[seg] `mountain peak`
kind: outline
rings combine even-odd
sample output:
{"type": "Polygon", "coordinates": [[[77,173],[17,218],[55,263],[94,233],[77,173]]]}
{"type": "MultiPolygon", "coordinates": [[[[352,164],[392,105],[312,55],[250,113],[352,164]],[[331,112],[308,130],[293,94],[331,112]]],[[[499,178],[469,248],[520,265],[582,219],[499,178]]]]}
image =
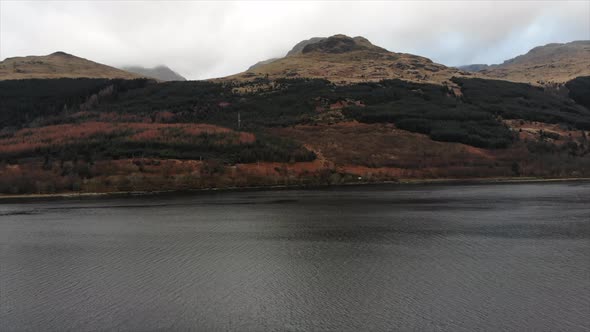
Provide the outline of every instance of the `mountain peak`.
{"type": "Polygon", "coordinates": [[[74,57],[73,55],[62,51],[57,51],[55,52],[50,54],[49,56],[53,56],[68,57],[74,57]]]}
{"type": "MultiPolygon", "coordinates": [[[[314,37],[299,42],[287,53],[285,57],[311,53],[321,53],[340,54],[360,50],[365,50],[388,53],[388,51],[372,44],[368,39],[359,36],[352,38],[343,34],[338,34],[330,37],[314,37]]],[[[281,58],[272,58],[266,60],[260,61],[248,68],[248,71],[250,71],[273,62],[281,58]]]]}
{"type": "Polygon", "coordinates": [[[275,58],[259,62],[244,72],[226,77],[220,80],[241,80],[248,81],[263,77],[268,79],[293,78],[316,78],[329,80],[338,84],[345,84],[357,82],[372,82],[387,79],[398,79],[407,81],[443,84],[448,84],[451,77],[464,75],[460,70],[435,63],[429,59],[411,54],[391,52],[373,44],[367,39],[359,36],[353,37],[340,34],[329,37],[315,37],[298,43],[283,58],[275,58]]]}
{"type": "Polygon", "coordinates": [[[370,41],[363,37],[358,36],[353,38],[342,34],[338,34],[330,37],[321,39],[316,42],[305,45],[300,53],[305,54],[313,52],[337,54],[363,50],[377,52],[387,52],[387,50],[377,46],[373,45],[370,41]]]}

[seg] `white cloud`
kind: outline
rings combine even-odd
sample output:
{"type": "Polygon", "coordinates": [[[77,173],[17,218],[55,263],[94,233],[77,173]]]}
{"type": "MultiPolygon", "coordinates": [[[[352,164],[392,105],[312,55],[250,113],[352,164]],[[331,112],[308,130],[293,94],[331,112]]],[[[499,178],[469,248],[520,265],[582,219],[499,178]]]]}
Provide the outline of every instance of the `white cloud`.
{"type": "Polygon", "coordinates": [[[415,1],[311,2],[289,1],[281,2],[127,1],[0,1],[0,57],[50,53],[60,50],[114,66],[133,64],[148,66],[165,64],[189,78],[196,79],[223,76],[242,71],[256,61],[285,54],[296,42],[316,36],[327,36],[339,33],[364,36],[378,45],[393,51],[419,54],[448,65],[457,65],[469,63],[497,63],[524,52],[536,45],[590,38],[590,2],[586,1],[471,1],[415,1]]]}

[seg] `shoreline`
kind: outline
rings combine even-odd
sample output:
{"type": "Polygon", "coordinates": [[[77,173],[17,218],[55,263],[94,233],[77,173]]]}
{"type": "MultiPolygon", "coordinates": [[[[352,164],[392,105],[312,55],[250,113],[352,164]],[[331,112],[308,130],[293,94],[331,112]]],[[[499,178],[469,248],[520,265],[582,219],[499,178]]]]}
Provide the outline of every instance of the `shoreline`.
{"type": "Polygon", "coordinates": [[[293,190],[300,189],[313,190],[333,188],[357,186],[384,185],[409,185],[432,184],[462,185],[479,184],[508,184],[531,183],[548,183],[565,182],[590,181],[590,178],[542,178],[525,177],[521,178],[466,178],[424,179],[402,179],[395,181],[365,182],[357,182],[329,185],[274,185],[264,186],[230,187],[191,189],[168,190],[140,191],[93,192],[72,192],[44,194],[34,194],[10,195],[0,194],[0,202],[12,200],[25,200],[46,199],[93,198],[145,196],[177,193],[179,194],[228,192],[251,191],[274,190],[293,190]]]}

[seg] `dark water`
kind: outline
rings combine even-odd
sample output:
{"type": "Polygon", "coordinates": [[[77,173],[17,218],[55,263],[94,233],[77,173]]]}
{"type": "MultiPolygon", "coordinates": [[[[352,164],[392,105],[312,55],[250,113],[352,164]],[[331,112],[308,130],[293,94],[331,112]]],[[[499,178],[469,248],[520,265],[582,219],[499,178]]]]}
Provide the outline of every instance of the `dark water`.
{"type": "Polygon", "coordinates": [[[500,331],[590,331],[590,182],[549,184],[381,186],[308,191],[273,191],[101,199],[77,199],[0,204],[0,330],[63,331],[116,330],[147,331],[155,330],[318,331],[414,330],[425,331],[500,331]]]}

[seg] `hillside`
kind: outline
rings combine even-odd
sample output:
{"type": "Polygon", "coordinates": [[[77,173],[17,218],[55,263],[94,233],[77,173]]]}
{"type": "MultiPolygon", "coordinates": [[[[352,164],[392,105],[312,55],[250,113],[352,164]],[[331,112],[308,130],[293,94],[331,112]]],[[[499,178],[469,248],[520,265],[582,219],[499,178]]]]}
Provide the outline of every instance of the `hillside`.
{"type": "Polygon", "coordinates": [[[186,81],[186,78],[185,78],[176,72],[166,66],[161,65],[153,68],[147,68],[139,66],[127,66],[120,68],[123,70],[140,75],[145,77],[149,77],[154,78],[160,81],[186,81]]]}
{"type": "Polygon", "coordinates": [[[441,85],[397,80],[339,85],[320,79],[281,79],[274,81],[261,79],[255,84],[266,89],[252,89],[251,83],[198,81],[155,83],[149,80],[71,79],[0,81],[0,193],[104,192],[138,190],[166,190],[273,185],[330,184],[408,179],[512,177],[571,177],[590,176],[590,110],[586,109],[589,78],[579,79],[567,85],[572,99],[530,85],[495,80],[454,78],[452,83],[462,88],[459,96],[441,85]]]}
{"type": "Polygon", "coordinates": [[[590,75],[590,41],[575,41],[567,44],[554,43],[534,48],[527,53],[506,61],[504,63],[486,68],[478,73],[489,78],[536,84],[559,83],[564,83],[577,77],[590,75]]]}
{"type": "Polygon", "coordinates": [[[40,79],[53,78],[106,78],[113,79],[117,78],[126,79],[135,79],[145,76],[132,73],[62,52],[57,52],[44,56],[31,56],[7,58],[0,63],[0,80],[21,79],[27,79],[36,78],[40,79]]]}
{"type": "Polygon", "coordinates": [[[318,37],[303,41],[294,46],[285,57],[263,61],[251,67],[245,72],[217,80],[219,81],[230,80],[249,81],[259,78],[268,78],[273,80],[283,78],[318,78],[327,79],[336,83],[348,83],[376,81],[387,79],[399,79],[412,82],[435,83],[450,83],[450,78],[454,76],[471,76],[472,74],[436,63],[427,58],[409,54],[391,52],[375,45],[363,37],[356,37],[352,38],[344,35],[336,35],[326,38],[318,37]]]}
{"type": "MultiPolygon", "coordinates": [[[[161,82],[148,79],[73,78],[0,80],[0,194],[168,190],[276,185],[313,185],[422,179],[521,177],[590,177],[590,76],[578,77],[565,83],[565,90],[487,78],[436,64],[425,58],[407,54],[394,53],[374,45],[364,38],[337,35],[329,38],[313,38],[297,44],[285,57],[264,63],[248,72],[216,80],[161,82]]],[[[69,55],[57,53],[49,56],[52,62],[92,64],[95,72],[101,65],[69,55]]],[[[522,66],[528,62],[518,57],[506,65],[522,66]]],[[[28,59],[31,68],[42,64],[28,59]]],[[[79,66],[69,72],[83,73],[79,66]]]]}

